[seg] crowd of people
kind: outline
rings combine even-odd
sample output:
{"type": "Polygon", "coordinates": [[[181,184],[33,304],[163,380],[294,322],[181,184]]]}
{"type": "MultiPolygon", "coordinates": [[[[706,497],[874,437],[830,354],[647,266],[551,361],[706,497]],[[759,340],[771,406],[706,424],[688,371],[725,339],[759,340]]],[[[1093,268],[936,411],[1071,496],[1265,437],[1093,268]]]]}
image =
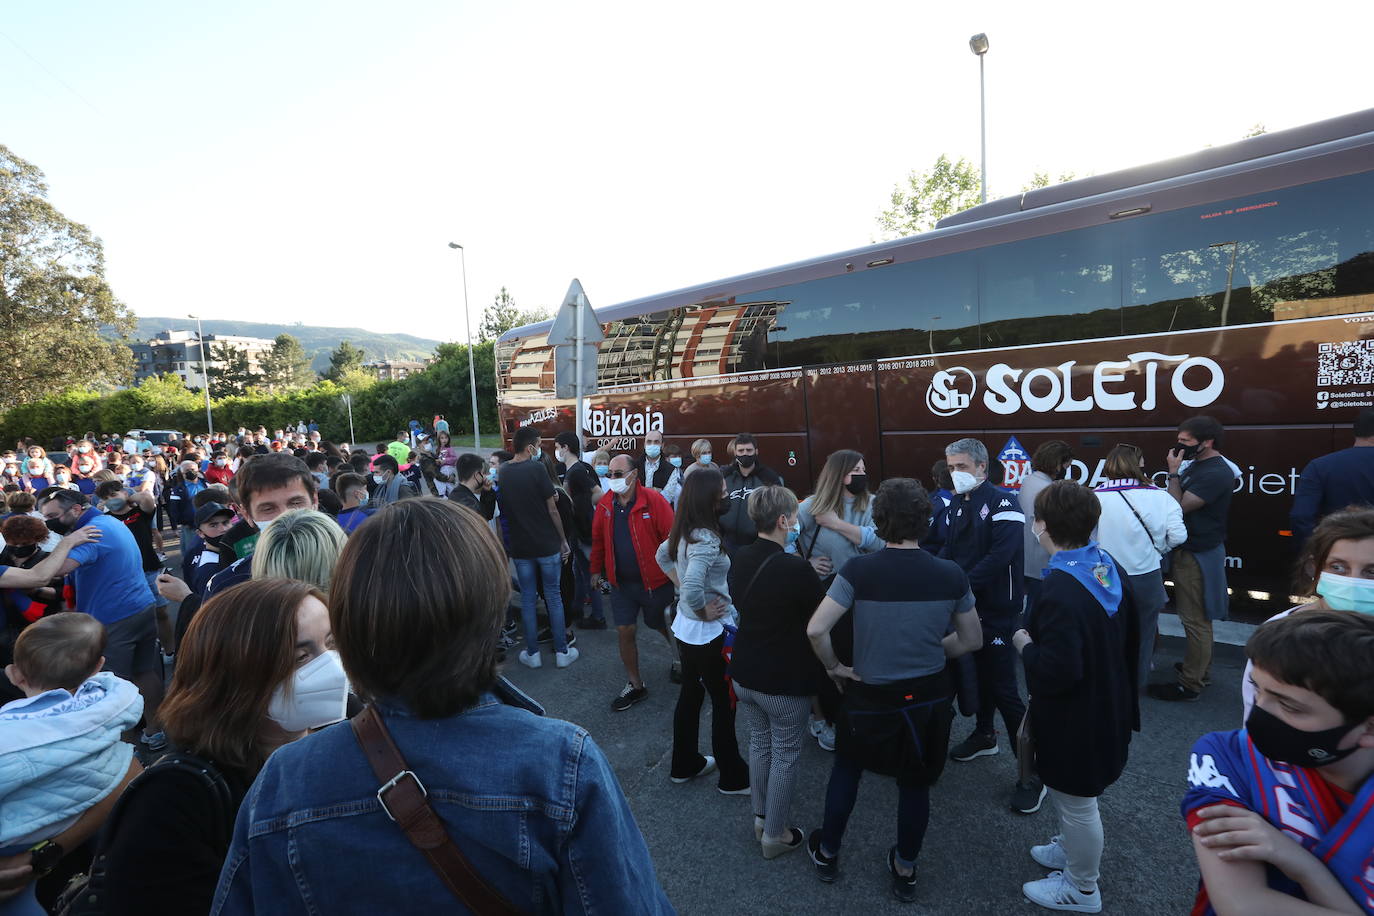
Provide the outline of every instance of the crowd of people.
{"type": "MultiPolygon", "coordinates": [[[[1026,898],[1050,910],[1098,913],[1104,832],[1097,802],[1125,771],[1143,699],[1192,702],[1208,687],[1214,622],[1227,614],[1224,542],[1237,469],[1220,451],[1226,431],[1211,417],[1182,422],[1159,488],[1139,447],[1121,443],[1106,456],[1106,481],[1092,488],[1064,479],[1075,454],[1062,440],[1041,444],[1019,492],[1002,488],[981,440],[951,441],[930,480],[871,481],[861,452],[835,451],[802,501],[760,457],[758,438],[742,432],[718,451],[704,438],[684,452],[653,430],[638,453],[587,452],[579,435],[519,427],[508,450],[483,457],[454,448],[444,427],[409,426],[371,452],[325,441],[313,426],[167,438],[83,436],[57,457],[28,442],[5,454],[0,705],[0,912],[217,913],[394,912],[465,906],[470,912],[671,912],[642,835],[605,755],[583,728],[554,719],[500,674],[503,661],[562,670],[578,661],[577,631],[614,627],[626,681],[608,702],[627,714],[650,692],[638,649],[640,623],[668,646],[676,691],[668,780],[681,785],[712,778],[721,794],[749,799],[753,835],[765,860],[804,849],[820,882],[839,880],[844,837],[864,772],[897,781],[896,834],[886,859],[893,897],[917,900],[919,859],[943,767],[1011,751],[1018,767],[1005,804],[1025,815],[1052,801],[1059,829],[1027,853],[1048,874],[1023,886],[1026,898]],[[806,736],[833,754],[819,827],[805,831],[792,815],[806,736]],[[1151,679],[1167,568],[1187,645],[1182,663],[1151,679]],[[701,708],[710,700],[709,755],[701,749],[701,708]],[[960,711],[973,722],[957,741],[951,733],[960,711]],[[166,565],[174,531],[180,564],[166,565]]],[[[1357,420],[1355,445],[1306,469],[1294,513],[1309,513],[1296,592],[1315,597],[1257,628],[1247,647],[1243,728],[1201,736],[1187,764],[1183,809],[1201,874],[1194,912],[1374,912],[1374,676],[1374,449],[1371,410],[1357,420]]]]}

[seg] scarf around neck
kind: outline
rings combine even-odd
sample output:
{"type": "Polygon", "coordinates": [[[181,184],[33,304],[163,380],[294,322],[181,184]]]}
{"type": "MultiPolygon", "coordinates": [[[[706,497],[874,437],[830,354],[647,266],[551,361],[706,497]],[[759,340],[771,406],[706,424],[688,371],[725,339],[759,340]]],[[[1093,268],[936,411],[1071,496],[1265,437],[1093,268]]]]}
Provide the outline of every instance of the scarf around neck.
{"type": "Polygon", "coordinates": [[[1057,569],[1064,571],[1080,582],[1103,608],[1110,618],[1118,612],[1123,593],[1120,571],[1112,557],[1095,542],[1090,542],[1085,547],[1072,550],[1061,550],[1051,557],[1044,573],[1057,569]]]}

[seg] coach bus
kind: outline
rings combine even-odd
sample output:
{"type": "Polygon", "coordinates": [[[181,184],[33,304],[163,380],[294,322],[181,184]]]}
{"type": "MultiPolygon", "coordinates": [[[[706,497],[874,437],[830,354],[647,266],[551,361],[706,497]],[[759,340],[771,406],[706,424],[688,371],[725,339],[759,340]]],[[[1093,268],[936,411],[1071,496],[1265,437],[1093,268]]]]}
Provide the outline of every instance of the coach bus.
{"type": "MultiPolygon", "coordinates": [[[[717,456],[738,431],[758,436],[760,457],[800,493],[808,492],[828,453],[844,447],[864,452],[871,477],[911,476],[924,481],[947,443],[965,435],[982,438],[1004,486],[1016,489],[1038,444],[1064,439],[1076,452],[1071,478],[1090,484],[1101,480],[1104,454],[1119,441],[1142,446],[1160,481],[1178,422],[1193,414],[1213,415],[1227,427],[1221,451],[1239,467],[1227,541],[1228,580],[1245,617],[1287,600],[1294,549],[1287,518],[1298,476],[1308,460],[1351,443],[1350,425],[1359,408],[1374,405],[1374,113],[1373,109],[1157,163],[1026,192],[960,212],[919,235],[611,306],[597,311],[605,336],[598,355],[599,389],[589,403],[585,436],[596,446],[636,452],[650,428],[686,449],[698,436],[713,440],[717,456]],[[1246,598],[1263,604],[1244,613],[1246,598]]],[[[554,396],[554,363],[546,322],[511,330],[495,344],[502,433],[533,422],[548,436],[573,426],[573,404],[554,396]]]]}

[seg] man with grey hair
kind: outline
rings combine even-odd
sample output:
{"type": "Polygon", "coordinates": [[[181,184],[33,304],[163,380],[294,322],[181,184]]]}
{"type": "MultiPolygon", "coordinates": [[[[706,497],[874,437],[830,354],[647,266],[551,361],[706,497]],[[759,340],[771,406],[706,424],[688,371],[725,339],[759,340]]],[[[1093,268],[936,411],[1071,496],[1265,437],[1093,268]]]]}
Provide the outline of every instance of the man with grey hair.
{"type": "MultiPolygon", "coordinates": [[[[968,761],[1000,752],[993,719],[999,711],[1014,753],[1016,736],[1025,712],[1016,675],[1016,654],[1010,637],[1018,629],[1023,600],[1024,516],[1015,496],[988,481],[988,452],[982,441],[965,437],[950,444],[945,451],[955,495],[948,512],[948,530],[940,556],[958,564],[967,575],[985,637],[982,648],[971,655],[977,678],[978,706],[973,734],[952,749],[949,756],[956,761],[968,761]]],[[[1028,814],[1038,811],[1046,792],[1038,778],[1018,783],[1011,800],[1012,809],[1028,814]]]]}

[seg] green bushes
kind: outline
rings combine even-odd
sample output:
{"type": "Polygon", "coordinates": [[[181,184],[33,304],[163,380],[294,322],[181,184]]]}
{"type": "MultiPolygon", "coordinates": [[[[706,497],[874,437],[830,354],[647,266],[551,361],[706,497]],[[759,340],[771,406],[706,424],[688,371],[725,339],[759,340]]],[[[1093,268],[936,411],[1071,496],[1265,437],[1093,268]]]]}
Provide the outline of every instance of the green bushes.
{"type": "MultiPolygon", "coordinates": [[[[443,343],[436,353],[436,361],[425,371],[395,382],[381,382],[354,376],[346,386],[323,380],[308,388],[275,395],[254,394],[216,399],[212,405],[216,430],[263,426],[270,430],[314,419],[326,440],[349,440],[348,414],[342,395],[351,394],[356,441],[376,441],[392,436],[414,417],[428,425],[435,413],[447,416],[454,437],[471,431],[467,346],[443,343]]],[[[45,443],[54,437],[83,434],[87,431],[121,433],[138,427],[205,431],[204,395],[186,389],[176,375],[145,379],[136,387],[113,392],[69,391],[15,407],[0,416],[0,442],[11,443],[27,437],[45,443]]],[[[493,350],[490,342],[474,347],[481,427],[487,433],[497,430],[493,350]]]]}

